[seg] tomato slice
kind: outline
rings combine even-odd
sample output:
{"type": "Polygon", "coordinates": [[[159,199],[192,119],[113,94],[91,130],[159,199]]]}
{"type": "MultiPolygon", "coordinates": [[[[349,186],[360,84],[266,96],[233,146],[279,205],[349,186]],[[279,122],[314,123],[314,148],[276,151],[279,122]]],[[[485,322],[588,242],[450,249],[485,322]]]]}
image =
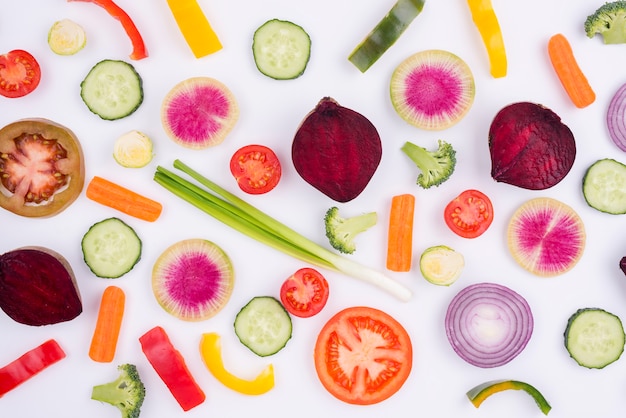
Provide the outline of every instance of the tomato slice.
{"type": "Polygon", "coordinates": [[[323,275],[316,270],[311,268],[303,268],[298,270],[284,281],[280,290],[280,298],[282,303],[287,311],[295,316],[306,318],[315,315],[321,311],[326,304],[329,296],[329,287],[327,281],[323,275]]]}
{"type": "Polygon", "coordinates": [[[265,146],[256,144],[251,144],[241,148],[234,153],[230,161],[230,170],[237,182],[241,190],[249,194],[261,194],[266,193],[273,189],[278,183],[281,177],[282,171],[280,162],[275,153],[269,148],[265,146]]]}
{"type": "Polygon", "coordinates": [[[10,98],[15,98],[24,96],[32,92],[39,84],[41,77],[41,70],[38,62],[31,54],[23,50],[13,50],[0,56],[0,95],[10,98]]]}
{"type": "Polygon", "coordinates": [[[366,306],[346,308],[333,316],[324,326],[318,336],[314,351],[315,368],[322,385],[336,398],[349,404],[368,405],[378,403],[394,395],[402,386],[410,374],[412,367],[412,343],[406,330],[399,322],[385,312],[366,306]]]}
{"type": "Polygon", "coordinates": [[[464,191],[450,202],[445,208],[444,213],[444,218],[447,225],[454,233],[464,238],[475,238],[483,234],[491,224],[494,216],[492,203],[486,195],[478,190],[469,189],[464,191]]]}

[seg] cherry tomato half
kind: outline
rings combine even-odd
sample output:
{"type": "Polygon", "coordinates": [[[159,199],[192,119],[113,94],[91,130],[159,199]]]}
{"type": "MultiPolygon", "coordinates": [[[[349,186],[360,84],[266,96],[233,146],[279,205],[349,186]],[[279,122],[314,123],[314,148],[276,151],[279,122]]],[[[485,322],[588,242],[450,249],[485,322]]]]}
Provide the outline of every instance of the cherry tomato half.
{"type": "Polygon", "coordinates": [[[321,311],[327,302],[329,295],[329,287],[326,279],[317,270],[310,268],[301,268],[283,282],[280,291],[280,298],[283,305],[287,311],[295,316],[306,318],[315,315],[321,311]]]}
{"type": "Polygon", "coordinates": [[[10,98],[15,98],[24,96],[32,92],[39,84],[41,77],[41,70],[39,65],[35,58],[29,53],[23,50],[13,50],[0,56],[0,95],[10,98]]]}
{"type": "Polygon", "coordinates": [[[412,343],[406,330],[399,322],[386,313],[372,307],[359,306],[344,309],[331,318],[324,326],[318,336],[314,350],[315,369],[322,384],[335,398],[350,404],[367,405],[378,403],[394,395],[402,386],[410,374],[412,367],[412,343]]]}
{"type": "Polygon", "coordinates": [[[256,144],[252,144],[243,147],[236,151],[231,158],[230,163],[230,170],[237,182],[241,190],[249,194],[261,194],[266,193],[273,189],[278,183],[282,175],[281,165],[275,153],[269,148],[265,146],[256,144]]]}
{"type": "Polygon", "coordinates": [[[475,238],[483,234],[491,224],[494,216],[492,203],[486,195],[477,190],[470,189],[464,191],[450,202],[445,208],[444,213],[444,218],[447,225],[454,233],[464,238],[475,238]]]}

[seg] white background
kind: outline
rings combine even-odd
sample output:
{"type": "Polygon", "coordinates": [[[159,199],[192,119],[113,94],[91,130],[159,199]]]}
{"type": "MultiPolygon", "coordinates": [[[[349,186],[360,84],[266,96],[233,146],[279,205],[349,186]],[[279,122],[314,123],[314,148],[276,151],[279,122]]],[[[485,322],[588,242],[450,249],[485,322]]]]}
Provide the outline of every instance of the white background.
{"type": "Polygon", "coordinates": [[[119,416],[113,407],[90,400],[91,386],[116,378],[116,364],[136,363],[148,389],[142,416],[234,417],[249,414],[310,417],[327,416],[379,417],[384,414],[402,417],[525,417],[542,415],[529,396],[515,390],[491,396],[477,411],[465,397],[466,390],[489,379],[524,380],[541,390],[553,407],[550,417],[616,417],[625,407],[626,365],[624,358],[602,370],[586,370],[570,359],[562,343],[567,318],[580,307],[601,307],[626,319],[626,279],[617,264],[626,251],[625,218],[597,212],[586,205],[581,193],[581,179],[588,165],[605,156],[626,162],[626,157],[609,140],[604,116],[612,95],[626,80],[626,45],[604,46],[599,37],[587,39],[582,22],[602,1],[529,0],[521,2],[494,0],[507,48],[510,70],[504,79],[491,79],[484,47],[463,0],[430,1],[394,47],[363,75],[347,59],[348,54],[391,7],[394,1],[366,2],[355,0],[300,2],[282,0],[256,1],[199,1],[225,46],[218,54],[195,60],[178,30],[164,0],[118,0],[136,22],[151,56],[133,63],[144,81],[145,102],[131,117],[106,122],[89,112],[79,97],[79,83],[95,63],[106,58],[127,60],[132,47],[120,25],[96,5],[60,0],[25,0],[4,3],[0,20],[0,52],[25,48],[40,61],[42,82],[33,94],[19,99],[0,98],[0,125],[28,117],[45,117],[66,125],[78,135],[84,148],[87,180],[99,174],[164,203],[163,215],[153,224],[133,219],[81,197],[67,211],[48,219],[24,219],[5,211],[0,212],[0,253],[25,245],[44,245],[65,255],[77,276],[85,312],[70,322],[39,328],[21,325],[0,313],[0,364],[5,364],[49,338],[57,338],[68,357],[0,399],[0,416],[26,417],[61,416],[66,418],[119,416]],[[295,171],[290,157],[291,141],[300,121],[324,95],[367,116],[379,130],[383,143],[383,159],[369,186],[358,198],[340,206],[346,216],[374,210],[379,214],[379,224],[358,238],[358,250],[351,258],[383,271],[385,264],[386,223],[391,196],[411,192],[417,197],[414,238],[415,261],[426,247],[444,243],[463,253],[467,264],[461,277],[452,287],[438,287],[425,282],[415,265],[410,273],[389,273],[415,293],[410,302],[402,303],[371,286],[326,270],[332,294],[324,311],[312,319],[294,319],[293,337],[284,350],[269,359],[256,357],[238,342],[231,327],[235,314],[254,295],[276,295],[283,280],[304,265],[231,230],[165,191],[152,181],[155,167],[180,159],[235,192],[239,192],[226,164],[237,147],[258,142],[274,148],[283,164],[283,180],[268,194],[244,198],[325,246],[322,218],[333,202],[304,182],[295,171]],[[387,311],[406,327],[414,344],[414,367],[409,378],[398,394],[378,405],[361,407],[344,404],[327,393],[316,378],[311,351],[319,329],[338,309],[363,304],[387,311]],[[499,109],[514,101],[534,101],[556,111],[577,137],[578,154],[572,171],[560,184],[546,191],[527,191],[491,180],[487,136],[490,122],[499,109]],[[444,333],[443,320],[448,302],[463,286],[489,280],[511,287],[526,298],[533,311],[536,326],[528,347],[512,362],[496,369],[481,369],[466,363],[452,351],[444,333]],[[388,95],[388,82],[394,68],[409,55],[428,48],[446,49],[462,57],[471,66],[476,82],[476,101],[467,116],[457,125],[442,132],[426,132],[406,124],[393,110],[388,95]],[[233,259],[237,283],[230,302],[216,317],[201,323],[184,323],[159,308],[150,288],[150,271],[157,256],[176,240],[203,237],[220,245],[233,259]],[[573,270],[555,278],[539,279],[517,266],[507,250],[505,234],[508,218],[521,203],[538,196],[552,196],[573,207],[586,223],[587,243],[583,258],[573,270]],[[166,137],[158,115],[163,96],[176,82],[198,75],[218,78],[234,92],[241,110],[239,122],[223,144],[200,152],[182,149],[166,137]],[[271,18],[288,19],[305,27],[313,41],[311,59],[304,76],[292,81],[274,81],[257,72],[251,54],[252,32],[271,18]],[[90,224],[117,215],[135,228],[144,243],[142,259],[129,274],[112,282],[93,276],[82,260],[80,241],[90,224]],[[208,397],[205,403],[184,414],[141,353],[138,337],[157,324],[164,327],[208,397]],[[222,386],[206,369],[197,350],[202,332],[221,333],[227,367],[242,377],[251,377],[272,361],[276,372],[276,389],[261,397],[245,397],[222,386]],[[102,291],[110,283],[127,291],[127,308],[116,358],[112,364],[97,364],[87,354],[102,291]],[[596,102],[583,110],[574,108],[555,77],[546,52],[547,39],[559,31],[569,38],[581,67],[598,94],[596,102]],[[457,237],[443,224],[442,211],[447,202],[467,188],[477,188],[492,197],[496,217],[488,232],[473,241],[457,237]],[[406,140],[431,148],[439,138],[452,142],[457,150],[458,166],[452,178],[439,188],[424,191],[414,184],[417,171],[399,149],[406,140]],[[149,166],[139,169],[122,169],[112,159],[112,144],[118,136],[135,128],[154,139],[156,156],[149,166]],[[69,17],[85,27],[89,41],[85,49],[73,57],[56,56],[47,47],[46,36],[53,21],[69,17]]]}

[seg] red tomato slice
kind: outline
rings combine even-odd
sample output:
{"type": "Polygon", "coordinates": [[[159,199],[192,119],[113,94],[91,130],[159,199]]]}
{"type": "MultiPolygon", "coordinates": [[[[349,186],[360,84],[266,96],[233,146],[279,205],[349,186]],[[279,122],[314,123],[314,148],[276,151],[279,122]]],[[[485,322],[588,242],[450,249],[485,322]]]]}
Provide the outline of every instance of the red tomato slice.
{"type": "Polygon", "coordinates": [[[464,191],[447,205],[444,211],[444,218],[446,223],[451,230],[458,235],[464,238],[475,238],[483,234],[491,224],[493,220],[493,208],[492,203],[486,195],[477,190],[470,189],[464,191]]]}
{"type": "Polygon", "coordinates": [[[287,311],[295,316],[306,318],[315,315],[321,311],[327,302],[329,295],[329,288],[327,280],[317,270],[310,268],[301,268],[283,282],[280,291],[280,298],[282,303],[287,311]]]}
{"type": "Polygon", "coordinates": [[[383,401],[395,394],[402,386],[410,374],[412,367],[412,345],[409,335],[403,326],[388,314],[374,308],[361,306],[347,308],[334,315],[324,326],[318,336],[314,351],[315,368],[322,385],[334,396],[340,400],[350,404],[369,405],[383,401]]]}
{"type": "Polygon", "coordinates": [[[240,188],[245,192],[251,194],[261,194],[266,193],[273,189],[278,183],[282,175],[281,165],[275,153],[269,148],[263,145],[251,144],[241,148],[234,153],[230,161],[230,169],[240,188]]]}
{"type": "Polygon", "coordinates": [[[39,84],[41,77],[41,70],[39,65],[35,58],[29,53],[23,50],[14,50],[0,56],[0,95],[10,98],[15,98],[24,96],[32,92],[39,84]]]}

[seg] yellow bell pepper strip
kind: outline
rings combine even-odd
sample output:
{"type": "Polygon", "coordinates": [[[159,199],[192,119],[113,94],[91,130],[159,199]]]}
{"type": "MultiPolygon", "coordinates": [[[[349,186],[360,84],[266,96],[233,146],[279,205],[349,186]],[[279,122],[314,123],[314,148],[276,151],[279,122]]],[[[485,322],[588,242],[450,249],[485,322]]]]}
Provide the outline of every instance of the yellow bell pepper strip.
{"type": "Polygon", "coordinates": [[[222,44],[196,0],[167,0],[168,5],[181,32],[192,52],[196,58],[200,58],[216,52],[222,49],[222,44]]]}
{"type": "Polygon", "coordinates": [[[140,60],[147,57],[148,55],[143,39],[138,29],[133,21],[127,13],[112,0],[66,0],[69,2],[84,2],[93,3],[101,7],[107,11],[109,15],[119,21],[130,39],[132,44],[133,49],[130,58],[134,60],[140,60]]]}
{"type": "Polygon", "coordinates": [[[243,379],[234,375],[225,368],[221,352],[221,339],[219,334],[215,333],[206,333],[202,335],[200,346],[200,350],[202,358],[206,366],[215,378],[227,387],[242,394],[251,395],[261,395],[271,390],[274,386],[274,372],[272,364],[267,365],[254,379],[250,380],[243,379]]]}
{"type": "Polygon", "coordinates": [[[398,0],[392,8],[357,47],[353,50],[348,59],[363,73],[371,67],[397,40],[409,25],[421,12],[425,4],[425,0],[398,0]]]}
{"type": "Polygon", "coordinates": [[[484,400],[493,394],[499,392],[506,390],[522,390],[529,394],[535,401],[541,411],[544,415],[548,415],[551,409],[551,406],[541,393],[536,388],[529,384],[521,381],[513,380],[496,380],[492,381],[488,381],[473,388],[466,393],[468,398],[477,409],[480,406],[484,400]]]}
{"type": "Polygon", "coordinates": [[[500,78],[506,76],[507,72],[507,61],[506,50],[501,29],[497,17],[493,8],[491,0],[468,0],[468,3],[473,21],[479,32],[486,47],[490,63],[490,73],[495,78],[500,78]]]}

